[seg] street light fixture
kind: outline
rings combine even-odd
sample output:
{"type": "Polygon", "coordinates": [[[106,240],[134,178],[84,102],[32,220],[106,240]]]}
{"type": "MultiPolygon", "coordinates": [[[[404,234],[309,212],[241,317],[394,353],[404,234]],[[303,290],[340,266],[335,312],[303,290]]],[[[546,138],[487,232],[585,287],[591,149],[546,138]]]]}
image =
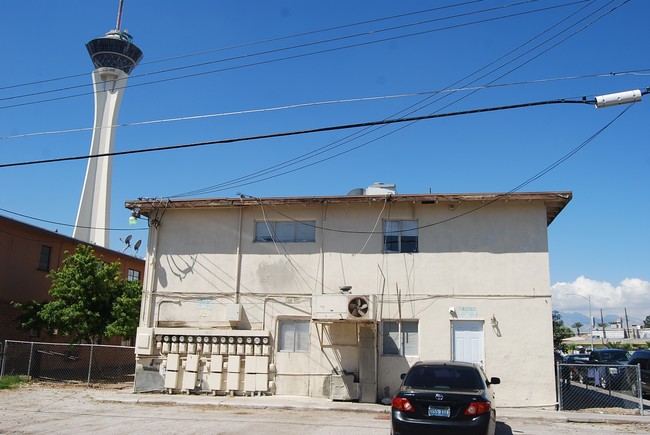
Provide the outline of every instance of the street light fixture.
{"type": "Polygon", "coordinates": [[[591,345],[591,351],[595,350],[594,349],[593,328],[593,320],[590,296],[585,296],[575,293],[568,293],[570,294],[566,294],[566,296],[572,295],[580,297],[588,301],[589,307],[589,330],[591,345]]]}

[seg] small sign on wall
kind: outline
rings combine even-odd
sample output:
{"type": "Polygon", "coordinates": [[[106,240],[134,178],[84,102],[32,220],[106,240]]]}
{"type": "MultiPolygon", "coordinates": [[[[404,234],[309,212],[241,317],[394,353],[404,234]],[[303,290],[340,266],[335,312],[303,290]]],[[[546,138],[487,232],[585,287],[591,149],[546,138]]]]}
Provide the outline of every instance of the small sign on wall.
{"type": "Polygon", "coordinates": [[[456,311],[457,311],[457,315],[459,319],[476,319],[477,317],[477,308],[475,307],[458,307],[456,311]]]}

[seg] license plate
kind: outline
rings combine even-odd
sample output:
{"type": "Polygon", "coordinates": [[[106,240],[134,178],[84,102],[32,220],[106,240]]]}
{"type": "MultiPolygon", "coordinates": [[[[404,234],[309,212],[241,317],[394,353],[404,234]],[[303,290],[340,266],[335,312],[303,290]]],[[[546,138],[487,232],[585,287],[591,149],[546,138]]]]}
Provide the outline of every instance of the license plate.
{"type": "Polygon", "coordinates": [[[443,417],[450,417],[450,408],[448,407],[436,407],[430,406],[428,409],[428,416],[443,417]]]}

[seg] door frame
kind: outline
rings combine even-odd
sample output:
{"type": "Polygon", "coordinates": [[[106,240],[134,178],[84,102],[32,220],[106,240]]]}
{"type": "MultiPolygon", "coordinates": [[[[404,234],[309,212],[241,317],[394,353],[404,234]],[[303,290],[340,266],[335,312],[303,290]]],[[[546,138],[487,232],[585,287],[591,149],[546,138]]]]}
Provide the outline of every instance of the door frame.
{"type": "Polygon", "coordinates": [[[481,319],[452,319],[450,322],[450,332],[451,342],[450,344],[451,360],[456,360],[456,333],[458,330],[458,325],[476,325],[480,326],[480,342],[481,346],[478,350],[480,354],[478,362],[481,366],[485,366],[485,321],[481,319]]]}

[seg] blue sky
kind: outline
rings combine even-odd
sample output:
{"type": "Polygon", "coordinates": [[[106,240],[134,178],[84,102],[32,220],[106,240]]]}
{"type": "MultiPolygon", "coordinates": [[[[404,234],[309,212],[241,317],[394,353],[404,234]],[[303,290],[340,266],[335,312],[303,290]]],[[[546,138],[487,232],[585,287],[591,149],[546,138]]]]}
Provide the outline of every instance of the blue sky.
{"type": "MultiPolygon", "coordinates": [[[[302,1],[125,1],[122,24],[145,55],[131,75],[121,107],[115,152],[380,120],[562,99],[571,100],[650,86],[650,62],[646,54],[650,31],[642,19],[650,14],[650,3],[644,0],[586,1],[539,0],[436,1],[310,2],[302,1]]],[[[114,163],[111,215],[111,248],[122,249],[121,239],[131,234],[134,240],[147,238],[143,223],[129,228],[124,201],[145,197],[171,197],[201,190],[200,197],[265,196],[337,195],[378,181],[396,184],[399,193],[503,192],[512,190],[578,149],[576,153],[546,174],[525,185],[520,191],[572,191],[575,197],[549,228],[550,271],[554,292],[554,308],[564,312],[587,312],[586,296],[592,298],[593,309],[621,316],[625,307],[636,322],[650,315],[650,201],[650,149],[647,131],[650,95],[639,104],[602,109],[583,104],[559,104],[451,117],[365,130],[349,130],[116,157],[114,163]],[[255,179],[241,178],[271,169],[255,179]],[[299,163],[277,169],[302,156],[299,163]]],[[[50,2],[27,0],[3,4],[3,66],[0,70],[0,165],[88,154],[93,119],[92,64],[83,44],[115,27],[119,0],[50,2]]],[[[0,168],[0,214],[71,235],[86,167],[82,160],[0,168]]]]}

